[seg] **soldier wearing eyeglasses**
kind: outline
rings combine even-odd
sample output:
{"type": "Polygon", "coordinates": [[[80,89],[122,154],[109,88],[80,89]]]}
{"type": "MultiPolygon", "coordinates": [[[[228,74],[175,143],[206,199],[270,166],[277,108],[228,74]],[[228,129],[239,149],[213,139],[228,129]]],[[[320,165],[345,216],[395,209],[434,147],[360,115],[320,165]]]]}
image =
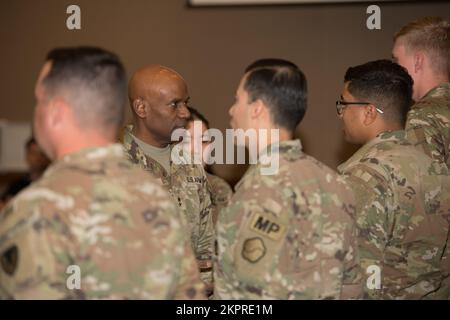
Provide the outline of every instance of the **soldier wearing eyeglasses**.
{"type": "Polygon", "coordinates": [[[413,81],[404,68],[393,62],[386,60],[378,60],[348,69],[345,76],[345,82],[340,101],[336,102],[338,113],[343,122],[345,139],[351,143],[363,145],[352,157],[338,167],[339,172],[345,175],[355,191],[357,202],[356,219],[359,230],[359,246],[363,271],[378,270],[380,281],[378,286],[370,286],[370,274],[366,273],[368,284],[365,288],[365,298],[398,299],[418,299],[431,297],[434,291],[440,288],[442,281],[441,259],[446,243],[448,228],[446,216],[449,209],[446,205],[444,190],[449,190],[446,164],[436,163],[409,143],[403,129],[412,100],[412,89],[413,81]]]}

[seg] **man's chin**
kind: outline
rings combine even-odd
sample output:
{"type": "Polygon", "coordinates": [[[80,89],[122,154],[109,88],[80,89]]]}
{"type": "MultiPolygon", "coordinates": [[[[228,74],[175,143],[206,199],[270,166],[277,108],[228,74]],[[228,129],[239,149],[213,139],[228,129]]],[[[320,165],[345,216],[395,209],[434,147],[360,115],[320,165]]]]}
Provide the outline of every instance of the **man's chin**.
{"type": "Polygon", "coordinates": [[[348,143],[353,144],[351,137],[349,137],[346,131],[345,130],[345,129],[342,130],[343,140],[348,143]]]}
{"type": "Polygon", "coordinates": [[[344,133],[344,141],[349,144],[356,145],[361,145],[365,143],[359,140],[349,136],[344,133]]]}

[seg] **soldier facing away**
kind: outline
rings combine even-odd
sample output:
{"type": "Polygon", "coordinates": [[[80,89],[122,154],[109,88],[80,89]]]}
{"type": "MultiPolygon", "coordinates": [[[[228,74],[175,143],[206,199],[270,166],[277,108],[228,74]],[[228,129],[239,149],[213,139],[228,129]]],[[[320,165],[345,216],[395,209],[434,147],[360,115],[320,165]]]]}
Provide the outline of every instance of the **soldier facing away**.
{"type": "MultiPolygon", "coordinates": [[[[420,150],[438,162],[445,163],[450,171],[450,85],[449,81],[450,73],[450,20],[437,17],[424,17],[408,24],[401,28],[394,36],[394,44],[392,54],[395,61],[407,69],[414,81],[413,90],[413,97],[415,102],[408,114],[406,126],[408,140],[420,150]]],[[[440,291],[436,293],[436,297],[450,299],[450,247],[448,244],[442,262],[446,277],[445,284],[440,291]]],[[[450,231],[449,233],[447,243],[450,241],[450,231]]],[[[447,218],[450,220],[450,213],[447,218]]]]}
{"type": "Polygon", "coordinates": [[[357,202],[356,219],[359,230],[359,243],[362,268],[370,283],[365,286],[365,298],[384,299],[417,299],[429,297],[440,288],[442,281],[441,259],[446,243],[448,228],[446,216],[449,212],[448,193],[449,188],[447,169],[444,164],[435,162],[408,142],[403,128],[411,102],[412,80],[405,69],[393,62],[386,60],[378,60],[348,69],[345,76],[345,82],[341,97],[336,103],[338,113],[343,122],[345,138],[348,142],[364,145],[351,157],[338,167],[339,172],[347,176],[348,180],[355,192],[357,202]],[[372,275],[379,276],[378,282],[372,275]]]}
{"type": "Polygon", "coordinates": [[[40,74],[35,91],[37,103],[34,118],[34,130],[38,142],[48,156],[54,161],[42,178],[23,191],[11,201],[0,216],[0,297],[19,299],[112,299],[186,299],[205,298],[204,289],[180,214],[170,196],[154,177],[131,164],[126,157],[121,145],[113,143],[122,122],[126,95],[126,79],[124,67],[115,55],[98,48],[80,47],[56,49],[50,52],[40,74]]]}
{"type": "Polygon", "coordinates": [[[356,239],[356,228],[350,214],[354,209],[353,195],[344,181],[333,171],[318,161],[302,152],[300,140],[293,138],[295,128],[302,119],[306,109],[306,80],[299,67],[287,61],[276,59],[264,59],[255,62],[247,68],[237,90],[234,104],[229,111],[233,129],[279,129],[279,138],[268,141],[257,139],[260,156],[279,157],[278,173],[262,175],[264,165],[260,163],[252,165],[238,184],[229,204],[221,213],[217,224],[218,254],[214,267],[215,281],[215,297],[225,299],[323,299],[356,298],[362,293],[356,239]]]}
{"type": "Polygon", "coordinates": [[[205,171],[201,165],[192,163],[191,159],[182,156],[177,164],[171,156],[173,146],[175,145],[171,139],[174,130],[185,128],[190,115],[187,107],[189,96],[186,83],[182,77],[173,70],[159,65],[149,65],[138,70],[132,77],[129,83],[129,100],[133,114],[133,124],[126,128],[122,139],[127,155],[131,162],[136,164],[155,175],[170,193],[181,210],[183,218],[187,221],[188,228],[186,232],[190,237],[193,250],[196,256],[202,279],[208,286],[210,291],[212,288],[212,256],[214,231],[211,213],[212,208],[210,191],[205,171]]]}
{"type": "Polygon", "coordinates": [[[408,24],[395,34],[392,54],[394,61],[406,68],[413,80],[413,98],[415,102],[408,114],[406,123],[407,137],[409,141],[429,156],[438,161],[446,164],[450,170],[450,85],[449,81],[450,67],[450,21],[436,17],[424,17],[408,24]]]}

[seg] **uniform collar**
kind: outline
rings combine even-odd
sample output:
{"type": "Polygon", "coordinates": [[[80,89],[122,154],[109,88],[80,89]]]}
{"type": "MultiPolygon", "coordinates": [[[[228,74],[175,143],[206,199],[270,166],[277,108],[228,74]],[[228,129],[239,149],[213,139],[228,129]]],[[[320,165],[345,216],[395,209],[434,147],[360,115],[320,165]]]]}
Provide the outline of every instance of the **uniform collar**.
{"type": "Polygon", "coordinates": [[[369,150],[379,144],[389,142],[396,142],[405,141],[406,133],[404,130],[396,130],[394,131],[386,131],[379,134],[374,138],[366,143],[358,150],[345,162],[338,166],[338,172],[343,172],[346,167],[350,164],[358,161],[365,156],[369,150]]]}
{"type": "Polygon", "coordinates": [[[43,175],[46,176],[50,174],[54,171],[66,167],[71,167],[71,166],[88,170],[92,171],[96,171],[103,167],[102,163],[104,159],[116,158],[120,158],[124,157],[123,147],[118,143],[114,143],[106,146],[98,147],[92,147],[84,148],[78,151],[68,154],[57,160],[49,167],[43,175]]]}
{"type": "MultiPolygon", "coordinates": [[[[431,98],[438,98],[443,97],[446,95],[450,95],[450,83],[448,82],[444,82],[433,88],[424,95],[418,102],[431,98]]],[[[424,105],[416,103],[411,107],[414,108],[419,107],[419,108],[424,105]]]]}
{"type": "Polygon", "coordinates": [[[266,147],[259,155],[260,157],[268,154],[269,155],[273,152],[279,153],[279,154],[283,156],[296,155],[300,154],[302,150],[302,145],[300,140],[298,139],[292,139],[294,140],[289,140],[279,141],[271,144],[266,147]]]}
{"type": "MultiPolygon", "coordinates": [[[[292,140],[286,140],[277,142],[267,146],[259,155],[259,157],[267,155],[270,157],[273,156],[279,156],[279,159],[284,159],[288,161],[294,161],[302,156],[302,145],[300,139],[294,139],[292,140]]],[[[257,170],[259,173],[260,165],[259,163],[250,165],[246,172],[240,180],[235,186],[235,190],[237,190],[243,182],[257,170]]]]}

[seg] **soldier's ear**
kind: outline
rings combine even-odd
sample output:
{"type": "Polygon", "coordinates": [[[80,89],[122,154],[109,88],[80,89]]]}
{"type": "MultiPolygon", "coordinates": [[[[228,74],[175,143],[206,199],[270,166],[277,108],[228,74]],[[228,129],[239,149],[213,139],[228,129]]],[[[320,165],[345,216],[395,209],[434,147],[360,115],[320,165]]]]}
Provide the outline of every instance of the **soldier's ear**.
{"type": "Polygon", "coordinates": [[[67,123],[66,121],[69,120],[69,116],[74,121],[73,109],[71,108],[63,97],[54,97],[48,106],[47,118],[48,124],[52,129],[52,130],[64,128],[66,127],[67,123]]]}
{"type": "Polygon", "coordinates": [[[261,99],[256,99],[250,106],[250,116],[253,120],[254,119],[261,117],[266,110],[266,107],[264,103],[261,99]]]}
{"type": "Polygon", "coordinates": [[[140,118],[146,118],[147,116],[147,111],[144,100],[141,98],[137,98],[132,101],[132,107],[135,114],[140,118]]]}
{"type": "Polygon", "coordinates": [[[418,73],[421,69],[422,70],[425,58],[425,55],[423,51],[419,50],[420,51],[415,52],[413,57],[414,61],[414,72],[418,73]]]}
{"type": "Polygon", "coordinates": [[[364,119],[363,121],[364,125],[368,126],[372,124],[377,119],[378,115],[378,113],[375,106],[371,104],[370,104],[366,106],[364,112],[364,119]]]}

